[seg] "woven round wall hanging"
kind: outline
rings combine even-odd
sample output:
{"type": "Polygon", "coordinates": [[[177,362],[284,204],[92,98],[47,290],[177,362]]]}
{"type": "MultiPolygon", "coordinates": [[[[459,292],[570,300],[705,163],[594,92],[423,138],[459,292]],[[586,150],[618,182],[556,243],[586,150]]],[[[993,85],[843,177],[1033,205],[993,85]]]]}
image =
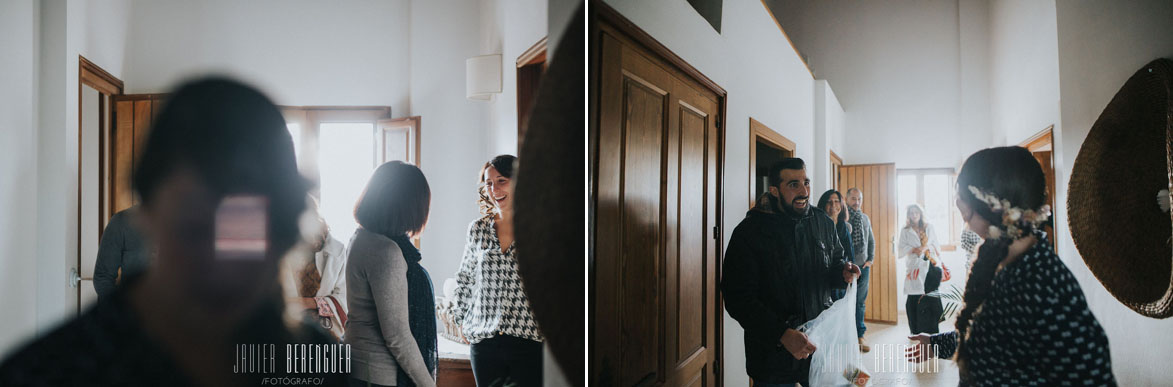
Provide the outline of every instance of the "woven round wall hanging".
{"type": "Polygon", "coordinates": [[[1170,93],[1173,82],[1173,61],[1161,58],[1150,62],[1131,76],[1116,94],[1092,126],[1076,157],[1069,184],[1067,201],[1068,221],[1075,244],[1090,270],[1114,297],[1130,308],[1145,316],[1164,319],[1173,315],[1173,248],[1170,243],[1173,236],[1173,218],[1169,212],[1170,192],[1173,180],[1173,103],[1170,93]]]}

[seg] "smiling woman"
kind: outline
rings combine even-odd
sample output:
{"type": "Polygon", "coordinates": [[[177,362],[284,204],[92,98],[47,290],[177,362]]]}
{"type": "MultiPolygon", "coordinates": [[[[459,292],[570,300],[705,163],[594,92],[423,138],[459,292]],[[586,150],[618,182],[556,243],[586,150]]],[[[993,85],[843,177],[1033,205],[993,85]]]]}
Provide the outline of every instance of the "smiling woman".
{"type": "Polygon", "coordinates": [[[450,312],[464,339],[471,343],[471,360],[477,385],[505,385],[538,386],[542,384],[542,336],[532,315],[529,300],[521,283],[513,240],[513,209],[511,184],[517,158],[511,155],[498,155],[481,168],[480,206],[483,217],[470,223],[465,250],[458,275],[454,302],[450,312]]]}

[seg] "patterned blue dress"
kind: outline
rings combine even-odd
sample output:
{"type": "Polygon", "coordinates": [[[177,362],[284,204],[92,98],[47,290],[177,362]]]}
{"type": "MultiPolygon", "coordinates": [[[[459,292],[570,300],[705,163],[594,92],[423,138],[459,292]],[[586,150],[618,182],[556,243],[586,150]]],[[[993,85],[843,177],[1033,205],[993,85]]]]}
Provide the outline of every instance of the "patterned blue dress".
{"type": "MultiPolygon", "coordinates": [[[[966,344],[970,357],[967,361],[968,375],[962,375],[961,385],[1016,386],[1115,386],[1116,382],[1112,370],[1108,339],[1099,323],[1089,309],[1079,283],[1067,267],[1054,252],[1050,244],[1040,233],[1039,241],[1020,258],[994,275],[992,292],[971,321],[970,336],[966,344]]],[[[958,331],[932,335],[931,344],[937,345],[938,357],[951,359],[957,349],[958,331]]]]}

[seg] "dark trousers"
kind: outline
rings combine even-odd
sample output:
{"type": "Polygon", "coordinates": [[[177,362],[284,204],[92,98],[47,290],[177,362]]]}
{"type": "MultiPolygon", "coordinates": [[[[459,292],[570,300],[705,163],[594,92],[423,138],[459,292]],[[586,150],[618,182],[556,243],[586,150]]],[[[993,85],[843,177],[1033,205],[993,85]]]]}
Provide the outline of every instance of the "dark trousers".
{"type": "Polygon", "coordinates": [[[940,298],[936,297],[921,295],[908,295],[906,302],[906,310],[911,334],[926,333],[934,334],[939,333],[939,327],[940,317],[943,311],[943,307],[940,298]]]}
{"type": "Polygon", "coordinates": [[[866,268],[862,268],[860,276],[857,283],[857,297],[856,316],[858,337],[862,338],[866,330],[865,317],[866,298],[867,298],[869,287],[870,267],[866,268]]]}
{"type": "Polygon", "coordinates": [[[504,386],[537,387],[542,386],[542,364],[543,356],[542,343],[536,341],[510,336],[499,335],[471,345],[471,363],[477,387],[500,387],[504,386]]]}

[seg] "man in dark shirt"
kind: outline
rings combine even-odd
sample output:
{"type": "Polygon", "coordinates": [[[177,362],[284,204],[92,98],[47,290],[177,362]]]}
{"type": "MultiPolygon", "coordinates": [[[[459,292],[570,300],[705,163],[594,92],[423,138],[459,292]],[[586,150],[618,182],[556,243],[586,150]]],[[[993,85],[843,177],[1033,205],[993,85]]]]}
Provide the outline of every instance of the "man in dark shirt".
{"type": "Polygon", "coordinates": [[[757,386],[807,384],[810,363],[809,356],[818,349],[798,328],[832,305],[832,290],[842,289],[860,273],[858,266],[844,260],[844,250],[835,230],[834,223],[827,214],[809,203],[810,184],[802,159],[788,158],[771,167],[768,179],[769,191],[734,230],[725,255],[722,286],[726,308],[745,330],[744,336],[747,372],[757,386]]]}
{"type": "Polygon", "coordinates": [[[113,215],[104,231],[99,245],[97,258],[94,269],[93,281],[99,300],[109,295],[115,290],[121,268],[123,279],[142,272],[149,266],[152,254],[149,246],[139,229],[138,217],[140,212],[139,205],[135,205],[113,215]]]}

